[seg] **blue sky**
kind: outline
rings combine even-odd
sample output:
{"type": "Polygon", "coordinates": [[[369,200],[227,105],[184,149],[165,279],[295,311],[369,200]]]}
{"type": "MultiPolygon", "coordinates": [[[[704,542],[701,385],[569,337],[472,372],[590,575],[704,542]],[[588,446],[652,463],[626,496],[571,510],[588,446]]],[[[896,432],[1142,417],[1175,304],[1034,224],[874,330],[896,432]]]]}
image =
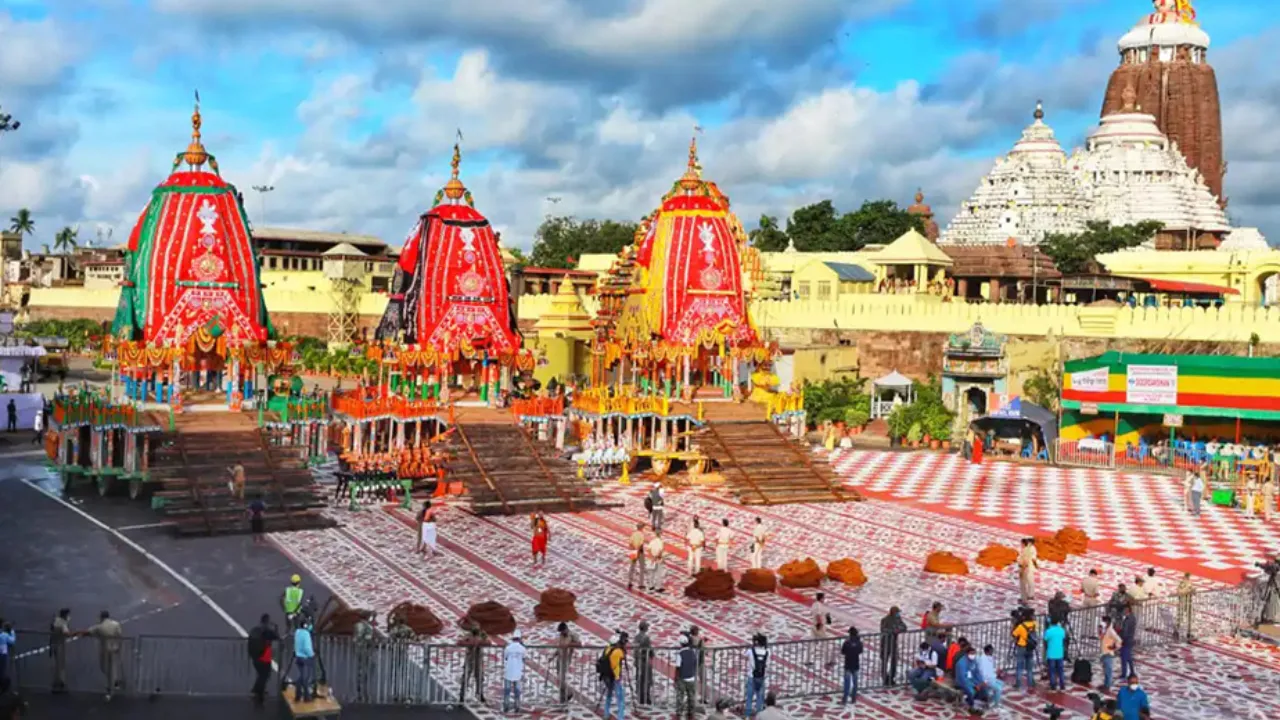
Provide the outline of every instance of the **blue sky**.
{"type": "MultiPolygon", "coordinates": [[[[1107,77],[1116,64],[1115,41],[1152,7],[1146,0],[793,0],[788,4],[757,0],[578,0],[475,0],[465,4],[413,0],[0,0],[0,105],[24,121],[24,129],[0,140],[0,217],[27,206],[37,215],[36,247],[65,225],[78,225],[84,238],[109,228],[123,235],[188,138],[193,89],[202,93],[206,146],[219,157],[224,175],[246,191],[255,223],[372,233],[396,245],[444,180],[456,128],[464,132],[464,176],[483,210],[516,246],[525,244],[548,211],[632,219],[647,212],[681,169],[691,129],[700,124],[704,168],[728,193],[749,226],[763,213],[785,216],[801,205],[831,196],[842,209],[882,196],[906,203],[919,185],[945,222],[997,156],[1009,148],[1041,97],[1064,147],[1077,145],[1096,120],[1107,77]],[[276,186],[262,204],[249,188],[256,183],[276,186]]],[[[1231,218],[1280,238],[1280,71],[1269,53],[1280,38],[1280,23],[1258,2],[1203,0],[1196,3],[1222,89],[1231,218]]]]}

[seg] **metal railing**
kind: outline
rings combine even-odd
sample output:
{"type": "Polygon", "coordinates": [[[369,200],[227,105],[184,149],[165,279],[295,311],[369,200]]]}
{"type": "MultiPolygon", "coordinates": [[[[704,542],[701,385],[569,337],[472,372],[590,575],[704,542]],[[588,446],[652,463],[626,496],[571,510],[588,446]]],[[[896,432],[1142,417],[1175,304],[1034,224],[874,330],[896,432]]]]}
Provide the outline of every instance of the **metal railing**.
{"type": "MultiPolygon", "coordinates": [[[[498,645],[471,646],[380,640],[364,644],[344,636],[320,636],[314,641],[319,664],[316,675],[343,704],[451,705],[484,701],[495,706],[502,702],[503,648],[498,645]]],[[[164,636],[121,637],[109,648],[96,638],[75,638],[62,645],[67,690],[74,692],[105,692],[109,671],[118,684],[112,691],[122,695],[245,696],[256,679],[244,639],[164,636]]],[[[1250,584],[1135,604],[1137,652],[1144,653],[1202,637],[1230,635],[1255,623],[1262,595],[1256,585],[1250,584]]],[[[566,647],[528,646],[521,686],[521,708],[533,709],[602,702],[603,690],[594,668],[603,646],[566,647]]],[[[840,693],[844,675],[843,636],[772,643],[765,683],[768,691],[783,699],[840,693]]],[[[918,646],[927,639],[926,630],[912,629],[899,633],[865,632],[857,683],[861,691],[906,684],[918,646]]],[[[627,704],[671,708],[675,701],[674,671],[678,651],[672,648],[628,649],[624,674],[627,704]]],[[[746,646],[706,647],[698,677],[698,698],[709,705],[722,697],[740,705],[751,669],[746,646]]],[[[50,689],[58,662],[45,633],[20,632],[12,670],[20,690],[50,689]]],[[[992,645],[998,670],[1009,671],[1016,665],[1012,618],[953,626],[952,637],[966,637],[976,648],[992,645]]],[[[1099,656],[1098,626],[1107,606],[1076,608],[1068,614],[1068,658],[1099,656]]],[[[280,676],[295,675],[286,642],[275,651],[279,670],[267,687],[270,694],[280,693],[280,676]]],[[[1041,634],[1048,618],[1037,617],[1041,634]]]]}
{"type": "MultiPolygon", "coordinates": [[[[1111,442],[1097,440],[1087,441],[1069,441],[1058,439],[1054,442],[1053,462],[1064,466],[1132,470],[1154,470],[1177,473],[1196,468],[1203,468],[1211,485],[1235,486],[1245,474],[1258,472],[1259,462],[1246,462],[1239,458],[1221,455],[1209,455],[1185,446],[1159,448],[1148,445],[1126,445],[1120,448],[1111,442]]],[[[1280,465],[1265,463],[1264,468],[1274,478],[1280,478],[1280,465]]]]}

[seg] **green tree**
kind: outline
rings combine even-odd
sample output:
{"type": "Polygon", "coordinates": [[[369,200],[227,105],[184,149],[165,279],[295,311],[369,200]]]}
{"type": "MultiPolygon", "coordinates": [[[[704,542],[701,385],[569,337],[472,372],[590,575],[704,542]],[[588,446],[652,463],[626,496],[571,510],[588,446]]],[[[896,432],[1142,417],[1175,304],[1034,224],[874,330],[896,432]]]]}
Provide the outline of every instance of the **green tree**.
{"type": "Polygon", "coordinates": [[[776,217],[767,215],[761,215],[757,229],[750,230],[749,237],[752,246],[761,251],[770,252],[776,252],[785,250],[789,241],[788,235],[782,230],[776,217]]]}
{"type": "Polygon", "coordinates": [[[635,223],[607,220],[601,221],[590,219],[581,221],[571,217],[547,217],[538,228],[529,260],[534,266],[553,268],[572,268],[583,254],[614,254],[633,242],[636,227],[635,223]]]}
{"type": "Polygon", "coordinates": [[[78,244],[78,230],[71,227],[65,227],[58,231],[55,237],[54,249],[61,253],[68,253],[74,251],[78,244]]]}
{"type": "Polygon", "coordinates": [[[841,233],[839,217],[832,201],[828,199],[796,209],[787,221],[786,234],[794,243],[797,250],[804,252],[829,252],[842,250],[845,243],[841,233]]]}
{"type": "Polygon", "coordinates": [[[1107,221],[1089,221],[1082,233],[1052,233],[1045,235],[1038,248],[1052,259],[1060,272],[1067,275],[1087,272],[1098,255],[1135,247],[1149,240],[1164,227],[1159,221],[1145,221],[1129,225],[1113,226],[1107,221]]]}
{"type": "Polygon", "coordinates": [[[26,208],[20,208],[10,219],[10,231],[21,236],[29,236],[33,234],[35,226],[31,211],[26,208]]]}
{"type": "Polygon", "coordinates": [[[858,250],[870,244],[889,244],[913,228],[922,234],[925,230],[923,218],[909,213],[891,200],[869,200],[864,202],[858,210],[844,215],[840,221],[842,233],[845,239],[845,250],[858,250]]]}
{"type": "Polygon", "coordinates": [[[1060,394],[1059,382],[1053,373],[1043,368],[1038,368],[1033,375],[1023,382],[1023,393],[1029,401],[1047,409],[1057,411],[1060,394]]]}

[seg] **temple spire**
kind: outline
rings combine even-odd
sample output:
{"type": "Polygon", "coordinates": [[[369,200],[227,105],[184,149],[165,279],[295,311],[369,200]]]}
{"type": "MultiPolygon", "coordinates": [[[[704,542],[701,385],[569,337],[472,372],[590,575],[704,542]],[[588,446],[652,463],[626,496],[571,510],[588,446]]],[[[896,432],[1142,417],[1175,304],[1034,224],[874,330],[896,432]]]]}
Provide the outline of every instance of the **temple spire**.
{"type": "Polygon", "coordinates": [[[1043,121],[1045,115],[1042,100],[1037,100],[1035,110],[1033,116],[1036,121],[1043,121]]]}
{"type": "Polygon", "coordinates": [[[461,200],[466,194],[466,188],[459,178],[461,157],[460,148],[461,133],[460,130],[458,134],[459,142],[454,143],[453,154],[451,161],[451,178],[445,186],[443,191],[446,197],[454,201],[461,200]]]}
{"type": "Polygon", "coordinates": [[[689,147],[687,168],[685,173],[680,180],[680,187],[690,193],[703,185],[701,177],[701,168],[698,157],[696,134],[691,139],[689,147]]]}
{"type": "Polygon", "coordinates": [[[200,102],[198,89],[195,93],[195,103],[193,113],[191,117],[192,127],[192,136],[191,141],[182,157],[192,170],[199,170],[210,158],[202,143],[201,134],[202,119],[200,111],[200,102]]]}

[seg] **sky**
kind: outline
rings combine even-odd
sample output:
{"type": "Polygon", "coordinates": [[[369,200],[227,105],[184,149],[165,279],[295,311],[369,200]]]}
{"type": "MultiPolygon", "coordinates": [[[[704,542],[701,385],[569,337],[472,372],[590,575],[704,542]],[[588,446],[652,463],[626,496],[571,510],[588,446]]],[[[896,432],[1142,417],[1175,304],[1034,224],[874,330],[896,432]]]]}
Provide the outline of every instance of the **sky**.
{"type": "MultiPolygon", "coordinates": [[[[697,132],[704,175],[720,184],[749,228],[764,214],[786,217],[797,207],[829,197],[844,211],[868,199],[890,198],[905,206],[920,187],[943,225],[1029,121],[1038,98],[1065,149],[1079,145],[1096,121],[1108,76],[1118,63],[1116,40],[1152,8],[1147,0],[444,0],[0,0],[0,106],[24,125],[0,138],[0,226],[22,206],[31,209],[37,226],[29,248],[51,243],[59,227],[78,226],[81,240],[121,243],[189,137],[194,90],[201,94],[205,145],[218,159],[223,176],[243,190],[253,224],[372,234],[397,247],[447,178],[452,145],[462,131],[462,178],[508,245],[527,247],[546,214],[633,220],[650,211],[684,169],[690,137],[697,132]]],[[[1280,69],[1272,50],[1280,44],[1280,17],[1256,0],[1196,0],[1222,96],[1229,215],[1236,225],[1260,227],[1273,242],[1280,239],[1280,69]]]]}

